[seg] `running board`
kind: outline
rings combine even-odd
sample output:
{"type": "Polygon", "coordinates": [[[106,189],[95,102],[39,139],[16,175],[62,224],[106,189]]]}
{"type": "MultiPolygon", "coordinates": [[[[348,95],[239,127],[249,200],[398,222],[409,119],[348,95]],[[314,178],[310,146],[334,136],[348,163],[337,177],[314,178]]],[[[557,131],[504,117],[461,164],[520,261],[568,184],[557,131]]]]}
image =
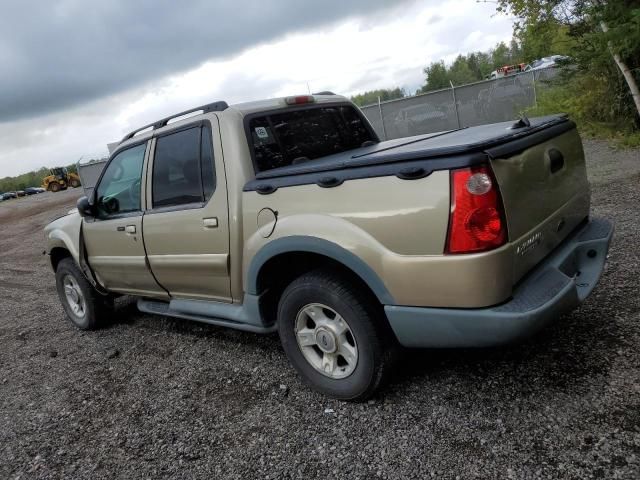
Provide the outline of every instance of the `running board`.
{"type": "Polygon", "coordinates": [[[142,312],[160,315],[188,320],[255,333],[271,333],[277,330],[275,324],[267,326],[258,323],[261,319],[258,307],[258,297],[250,295],[245,295],[245,304],[241,305],[198,300],[172,300],[168,303],[166,302],[141,299],[137,300],[137,308],[142,312]]]}

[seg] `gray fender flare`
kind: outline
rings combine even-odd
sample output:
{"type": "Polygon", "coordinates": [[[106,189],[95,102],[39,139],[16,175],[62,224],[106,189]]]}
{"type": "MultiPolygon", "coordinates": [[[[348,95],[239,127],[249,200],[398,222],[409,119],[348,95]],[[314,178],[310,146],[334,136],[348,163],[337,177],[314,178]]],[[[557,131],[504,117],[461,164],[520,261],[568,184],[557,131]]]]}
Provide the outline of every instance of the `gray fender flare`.
{"type": "Polygon", "coordinates": [[[290,236],[273,240],[259,250],[253,258],[247,271],[245,286],[247,294],[258,295],[258,277],[263,266],[271,259],[281,254],[296,252],[305,252],[319,254],[333,259],[351,270],[365,282],[383,305],[395,305],[393,298],[382,281],[372,268],[354,254],[334,243],[320,238],[305,236],[290,236]]]}

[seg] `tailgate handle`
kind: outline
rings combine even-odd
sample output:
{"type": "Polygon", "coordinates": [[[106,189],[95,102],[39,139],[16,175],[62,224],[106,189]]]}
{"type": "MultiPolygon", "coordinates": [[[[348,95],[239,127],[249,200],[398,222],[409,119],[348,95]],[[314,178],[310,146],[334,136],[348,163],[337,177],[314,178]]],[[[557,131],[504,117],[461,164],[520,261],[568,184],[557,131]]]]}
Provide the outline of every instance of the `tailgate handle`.
{"type": "Polygon", "coordinates": [[[396,174],[397,177],[404,180],[410,180],[419,179],[423,178],[431,173],[431,172],[421,167],[409,167],[399,170],[396,174]]]}
{"type": "Polygon", "coordinates": [[[563,153],[556,149],[549,149],[548,154],[550,161],[550,170],[552,174],[562,169],[564,165],[564,158],[563,153]]]}

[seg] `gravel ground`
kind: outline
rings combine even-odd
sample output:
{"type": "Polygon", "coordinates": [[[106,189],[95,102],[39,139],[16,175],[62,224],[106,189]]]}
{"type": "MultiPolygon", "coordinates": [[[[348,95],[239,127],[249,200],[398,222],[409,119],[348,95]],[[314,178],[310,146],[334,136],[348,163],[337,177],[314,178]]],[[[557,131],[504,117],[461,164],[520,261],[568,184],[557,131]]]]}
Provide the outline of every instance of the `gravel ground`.
{"type": "Polygon", "coordinates": [[[54,279],[43,251],[42,226],[72,207],[79,192],[73,190],[0,203],[1,242],[0,269],[0,478],[11,478],[399,478],[640,478],[640,310],[638,237],[640,200],[640,151],[612,151],[604,142],[585,142],[593,190],[593,213],[615,219],[617,228],[608,265],[599,287],[583,306],[526,343],[505,348],[476,350],[416,351],[407,354],[392,384],[367,404],[350,404],[330,401],[304,387],[287,362],[276,336],[260,336],[140,314],[126,298],[119,305],[113,325],[100,331],[85,333],[75,330],[65,318],[55,292],[54,279]]]}

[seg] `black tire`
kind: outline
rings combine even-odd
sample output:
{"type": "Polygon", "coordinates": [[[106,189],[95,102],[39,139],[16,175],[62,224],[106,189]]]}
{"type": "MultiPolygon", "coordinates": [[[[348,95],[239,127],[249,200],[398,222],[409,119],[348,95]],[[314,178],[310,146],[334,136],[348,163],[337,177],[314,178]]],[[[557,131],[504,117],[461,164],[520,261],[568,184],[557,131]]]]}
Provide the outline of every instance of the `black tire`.
{"type": "Polygon", "coordinates": [[[81,184],[79,180],[75,179],[71,179],[70,184],[70,185],[72,188],[76,188],[80,187],[81,184]]]}
{"type": "Polygon", "coordinates": [[[87,280],[75,262],[72,258],[65,258],[58,263],[56,271],[56,284],[58,295],[67,316],[73,325],[82,330],[91,330],[96,329],[103,325],[113,310],[113,299],[99,294],[87,280]],[[76,313],[65,291],[65,282],[72,282],[66,277],[72,277],[80,291],[84,300],[84,308],[81,309],[80,314],[76,313]]]}
{"type": "Polygon", "coordinates": [[[55,182],[53,182],[49,184],[48,188],[50,191],[55,193],[56,192],[60,191],[61,187],[59,183],[55,182]]]}
{"type": "Polygon", "coordinates": [[[383,309],[374,297],[354,283],[342,277],[340,272],[322,269],[304,274],[292,282],[284,291],[278,304],[278,331],[284,349],[290,361],[306,383],[314,389],[332,398],[350,401],[362,401],[372,396],[381,385],[388,379],[397,355],[396,340],[385,318],[383,309]],[[305,307],[315,303],[325,305],[342,317],[348,325],[358,352],[355,369],[345,378],[336,379],[321,373],[306,359],[297,340],[296,326],[298,315],[305,307]]]}

